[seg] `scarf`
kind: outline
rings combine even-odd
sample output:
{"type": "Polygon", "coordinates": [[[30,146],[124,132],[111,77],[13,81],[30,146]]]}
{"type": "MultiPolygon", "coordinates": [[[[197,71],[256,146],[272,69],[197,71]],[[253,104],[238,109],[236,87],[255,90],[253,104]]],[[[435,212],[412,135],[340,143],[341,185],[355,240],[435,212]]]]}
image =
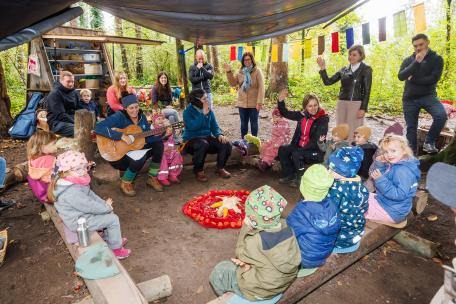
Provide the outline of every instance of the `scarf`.
{"type": "Polygon", "coordinates": [[[242,70],[244,74],[244,81],[241,87],[245,93],[250,88],[251,84],[251,76],[250,74],[253,68],[253,66],[249,66],[251,67],[243,67],[242,70]]]}
{"type": "Polygon", "coordinates": [[[86,175],[82,177],[68,176],[63,179],[74,184],[78,184],[80,185],[87,186],[90,184],[91,178],[89,174],[86,174],[86,175]]]}

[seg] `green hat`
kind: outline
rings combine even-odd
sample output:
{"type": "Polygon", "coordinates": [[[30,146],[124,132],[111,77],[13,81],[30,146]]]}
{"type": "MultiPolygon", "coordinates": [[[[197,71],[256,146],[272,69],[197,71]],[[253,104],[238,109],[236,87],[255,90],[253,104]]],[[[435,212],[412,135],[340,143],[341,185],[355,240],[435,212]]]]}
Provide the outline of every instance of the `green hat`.
{"type": "Polygon", "coordinates": [[[323,200],[326,196],[330,188],[333,183],[334,179],[333,177],[323,165],[319,164],[315,164],[308,168],[305,172],[301,180],[300,190],[305,200],[318,202],[323,200]]]}
{"type": "Polygon", "coordinates": [[[250,221],[254,228],[265,229],[273,228],[279,224],[281,214],[287,204],[287,200],[267,184],[249,193],[251,194],[246,198],[245,208],[246,216],[250,221]]]}

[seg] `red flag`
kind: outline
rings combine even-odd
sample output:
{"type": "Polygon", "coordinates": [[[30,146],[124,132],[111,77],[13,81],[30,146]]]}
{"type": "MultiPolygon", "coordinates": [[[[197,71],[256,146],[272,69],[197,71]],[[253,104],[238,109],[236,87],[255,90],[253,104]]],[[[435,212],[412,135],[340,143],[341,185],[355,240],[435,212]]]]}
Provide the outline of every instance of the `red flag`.
{"type": "Polygon", "coordinates": [[[230,61],[235,61],[236,59],[236,46],[231,46],[230,51],[230,61]]]}
{"type": "Polygon", "coordinates": [[[339,33],[337,32],[335,32],[331,34],[332,42],[332,52],[334,53],[338,53],[339,51],[339,33]]]}

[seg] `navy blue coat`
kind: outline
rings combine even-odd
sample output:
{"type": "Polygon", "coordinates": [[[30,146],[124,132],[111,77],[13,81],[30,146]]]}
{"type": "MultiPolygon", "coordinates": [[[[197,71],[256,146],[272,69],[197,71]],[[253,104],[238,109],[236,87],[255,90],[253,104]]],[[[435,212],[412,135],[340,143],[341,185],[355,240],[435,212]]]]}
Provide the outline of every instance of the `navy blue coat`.
{"type": "Polygon", "coordinates": [[[340,228],[340,222],[338,214],[338,208],[332,200],[327,197],[322,202],[300,201],[287,217],[287,224],[293,229],[299,245],[301,253],[301,266],[304,268],[313,268],[318,267],[324,264],[327,258],[333,250],[340,228]]]}

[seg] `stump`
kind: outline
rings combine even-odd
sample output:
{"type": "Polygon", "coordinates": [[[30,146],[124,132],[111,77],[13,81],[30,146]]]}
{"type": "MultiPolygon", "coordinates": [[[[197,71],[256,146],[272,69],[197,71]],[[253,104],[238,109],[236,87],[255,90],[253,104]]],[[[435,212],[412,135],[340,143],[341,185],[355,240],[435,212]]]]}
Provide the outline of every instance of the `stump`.
{"type": "Polygon", "coordinates": [[[95,125],[95,117],[94,113],[89,111],[85,109],[75,111],[74,122],[75,120],[74,129],[74,137],[77,142],[77,146],[79,151],[84,153],[88,161],[93,161],[95,153],[96,146],[92,139],[92,133],[94,129],[95,125]]]}

